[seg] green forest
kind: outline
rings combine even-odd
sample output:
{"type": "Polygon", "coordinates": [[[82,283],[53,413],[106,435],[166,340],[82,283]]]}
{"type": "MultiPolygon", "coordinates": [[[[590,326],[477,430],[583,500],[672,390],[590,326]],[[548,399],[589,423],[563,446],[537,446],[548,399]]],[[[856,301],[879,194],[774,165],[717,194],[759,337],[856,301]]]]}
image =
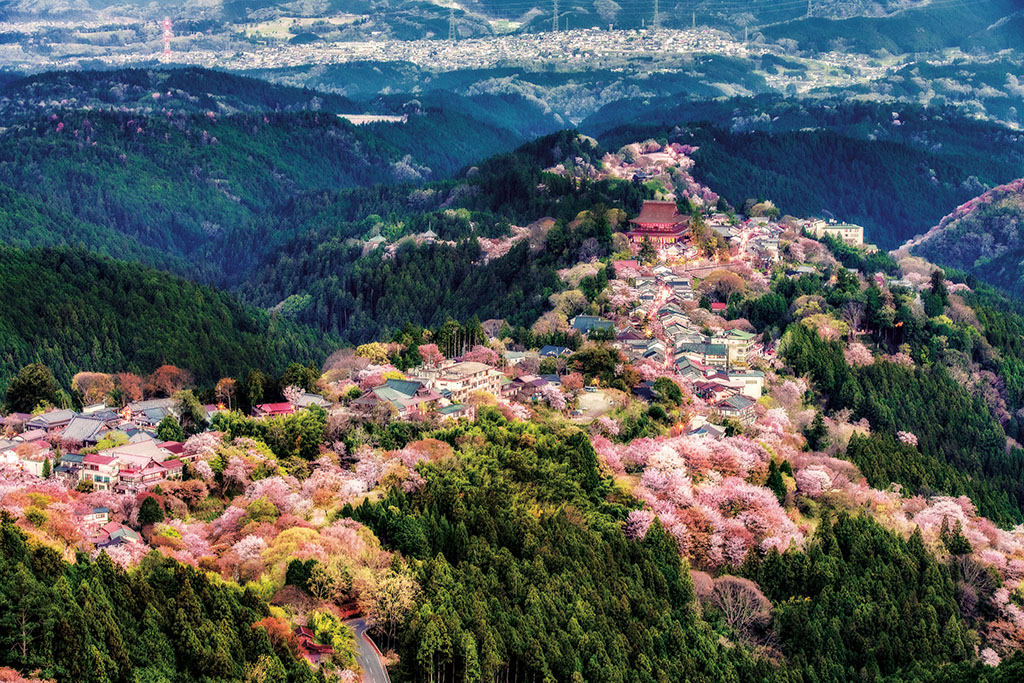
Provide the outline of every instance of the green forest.
{"type": "Polygon", "coordinates": [[[288,640],[273,639],[259,622],[269,616],[269,607],[251,592],[212,578],[206,573],[154,553],[128,572],[115,565],[105,553],[94,562],[80,555],[74,564],[66,563],[54,549],[29,542],[7,516],[0,524],[0,594],[5,605],[0,623],[0,663],[24,671],[38,670],[44,678],[85,682],[148,681],[244,680],[258,673],[266,680],[313,683],[318,678],[288,645],[288,640]]]}
{"type": "Polygon", "coordinates": [[[5,303],[0,329],[0,375],[5,381],[28,363],[40,362],[51,368],[57,379],[67,387],[73,374],[82,371],[149,373],[163,364],[177,365],[190,371],[201,385],[211,385],[224,376],[242,376],[253,367],[278,375],[290,362],[321,362],[338,344],[330,337],[239,302],[234,296],[151,269],[68,248],[19,250],[0,246],[0,297],[5,303]]]}

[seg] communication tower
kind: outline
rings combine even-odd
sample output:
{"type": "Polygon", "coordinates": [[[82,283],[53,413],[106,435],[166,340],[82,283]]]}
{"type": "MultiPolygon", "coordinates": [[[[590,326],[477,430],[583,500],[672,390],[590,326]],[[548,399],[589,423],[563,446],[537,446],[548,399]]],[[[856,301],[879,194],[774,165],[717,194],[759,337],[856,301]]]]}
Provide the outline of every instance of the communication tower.
{"type": "Polygon", "coordinates": [[[171,58],[171,40],[173,36],[172,25],[170,18],[165,17],[162,23],[163,49],[163,58],[171,58]]]}

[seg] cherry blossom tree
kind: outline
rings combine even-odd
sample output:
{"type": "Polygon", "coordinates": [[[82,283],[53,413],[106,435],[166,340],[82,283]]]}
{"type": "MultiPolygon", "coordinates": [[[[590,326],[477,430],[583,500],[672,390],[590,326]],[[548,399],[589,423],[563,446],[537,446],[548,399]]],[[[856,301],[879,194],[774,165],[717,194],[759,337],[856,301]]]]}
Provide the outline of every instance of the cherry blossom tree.
{"type": "Polygon", "coordinates": [[[282,394],[286,401],[294,405],[297,404],[304,394],[304,390],[299,387],[293,385],[289,385],[282,390],[282,394]]]}
{"type": "Polygon", "coordinates": [[[418,350],[424,364],[429,367],[436,367],[442,363],[445,359],[443,355],[440,352],[437,344],[430,343],[418,346],[418,350]]]}
{"type": "Polygon", "coordinates": [[[493,366],[497,366],[500,361],[499,355],[494,351],[486,346],[476,345],[462,356],[462,360],[468,362],[478,362],[493,366]]]}
{"type": "Polygon", "coordinates": [[[638,509],[640,510],[633,510],[628,514],[624,529],[625,537],[631,540],[642,540],[646,537],[647,532],[655,517],[654,513],[649,510],[638,509]]]}
{"type": "Polygon", "coordinates": [[[552,409],[560,411],[565,410],[567,403],[565,396],[558,387],[553,384],[545,384],[538,389],[536,394],[541,400],[549,405],[552,409]]]}
{"type": "Polygon", "coordinates": [[[918,440],[915,434],[905,431],[897,431],[897,438],[903,443],[913,446],[918,446],[918,440]]]}
{"type": "Polygon", "coordinates": [[[795,474],[796,485],[799,492],[812,498],[817,498],[830,489],[832,484],[832,478],[829,473],[819,466],[812,466],[797,470],[795,474]]]}
{"type": "Polygon", "coordinates": [[[874,357],[868,348],[864,344],[857,342],[849,344],[844,351],[845,359],[848,365],[854,367],[858,367],[870,365],[874,362],[874,357]]]}

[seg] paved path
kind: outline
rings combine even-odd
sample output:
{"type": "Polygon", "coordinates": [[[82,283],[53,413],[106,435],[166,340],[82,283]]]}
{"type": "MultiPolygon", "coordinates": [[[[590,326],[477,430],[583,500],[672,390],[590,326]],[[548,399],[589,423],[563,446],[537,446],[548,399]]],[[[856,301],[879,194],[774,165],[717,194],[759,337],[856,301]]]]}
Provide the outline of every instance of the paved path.
{"type": "Polygon", "coordinates": [[[389,677],[383,664],[380,652],[366,633],[367,625],[363,619],[352,619],[345,622],[354,629],[356,637],[355,650],[357,661],[363,671],[363,683],[390,683],[389,677]]]}

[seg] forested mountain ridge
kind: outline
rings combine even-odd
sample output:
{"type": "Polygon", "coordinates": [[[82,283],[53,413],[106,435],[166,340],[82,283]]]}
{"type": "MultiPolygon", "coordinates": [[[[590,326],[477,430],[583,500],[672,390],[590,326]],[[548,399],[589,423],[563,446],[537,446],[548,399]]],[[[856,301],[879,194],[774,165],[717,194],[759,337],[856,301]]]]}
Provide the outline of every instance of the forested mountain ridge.
{"type": "Polygon", "coordinates": [[[591,140],[568,130],[527,143],[512,153],[492,157],[471,168],[459,182],[432,184],[424,187],[366,188],[309,196],[293,209],[302,226],[291,231],[301,236],[270,253],[243,292],[246,299],[266,308],[283,304],[296,319],[359,343],[386,336],[408,323],[438,327],[448,318],[508,318],[512,325],[529,326],[548,309],[548,297],[565,286],[555,272],[582,259],[611,253],[613,231],[622,211],[637,212],[642,201],[653,196],[649,188],[627,181],[587,181],[544,171],[557,164],[599,164],[605,150],[591,140]],[[511,235],[512,225],[529,226],[530,237],[511,235]],[[496,250],[487,254],[481,246],[484,239],[496,241],[496,250]],[[376,236],[387,248],[365,242],[376,236]]]}
{"type": "Polygon", "coordinates": [[[219,114],[264,111],[328,111],[338,113],[365,113],[365,105],[335,94],[273,84],[251,78],[203,68],[187,67],[168,69],[146,69],[130,68],[105,71],[53,71],[13,79],[0,86],[0,119],[7,120],[48,108],[129,110],[143,114],[183,113],[204,114],[209,110],[219,114]]]}
{"type": "Polygon", "coordinates": [[[81,244],[104,253],[121,254],[201,281],[237,285],[272,245],[294,238],[295,234],[278,235],[279,224],[290,222],[283,209],[301,193],[375,184],[415,183],[446,178],[473,162],[555,129],[554,118],[518,97],[392,99],[375,104],[378,110],[408,114],[405,122],[355,126],[338,118],[328,105],[348,106],[346,100],[203,70],[157,71],[124,70],[110,73],[49,74],[15,82],[7,92],[7,126],[0,134],[0,185],[11,200],[0,207],[0,222],[21,226],[11,236],[23,245],[81,244]],[[69,224],[62,237],[51,226],[55,219],[69,224]]]}
{"type": "Polygon", "coordinates": [[[5,385],[20,367],[40,361],[50,367],[59,381],[68,384],[75,373],[85,370],[148,373],[167,363],[190,369],[197,381],[206,384],[232,374],[241,375],[253,368],[279,374],[292,361],[320,363],[338,344],[330,337],[240,303],[234,296],[186,281],[146,267],[117,261],[71,248],[19,250],[5,246],[0,247],[0,300],[4,301],[4,314],[0,329],[0,377],[5,385]]]}
{"type": "Polygon", "coordinates": [[[961,205],[926,233],[908,241],[901,249],[943,265],[969,273],[981,280],[1006,291],[1019,298],[1024,294],[1024,268],[1021,264],[1024,259],[1024,178],[995,188],[961,205]]]}

